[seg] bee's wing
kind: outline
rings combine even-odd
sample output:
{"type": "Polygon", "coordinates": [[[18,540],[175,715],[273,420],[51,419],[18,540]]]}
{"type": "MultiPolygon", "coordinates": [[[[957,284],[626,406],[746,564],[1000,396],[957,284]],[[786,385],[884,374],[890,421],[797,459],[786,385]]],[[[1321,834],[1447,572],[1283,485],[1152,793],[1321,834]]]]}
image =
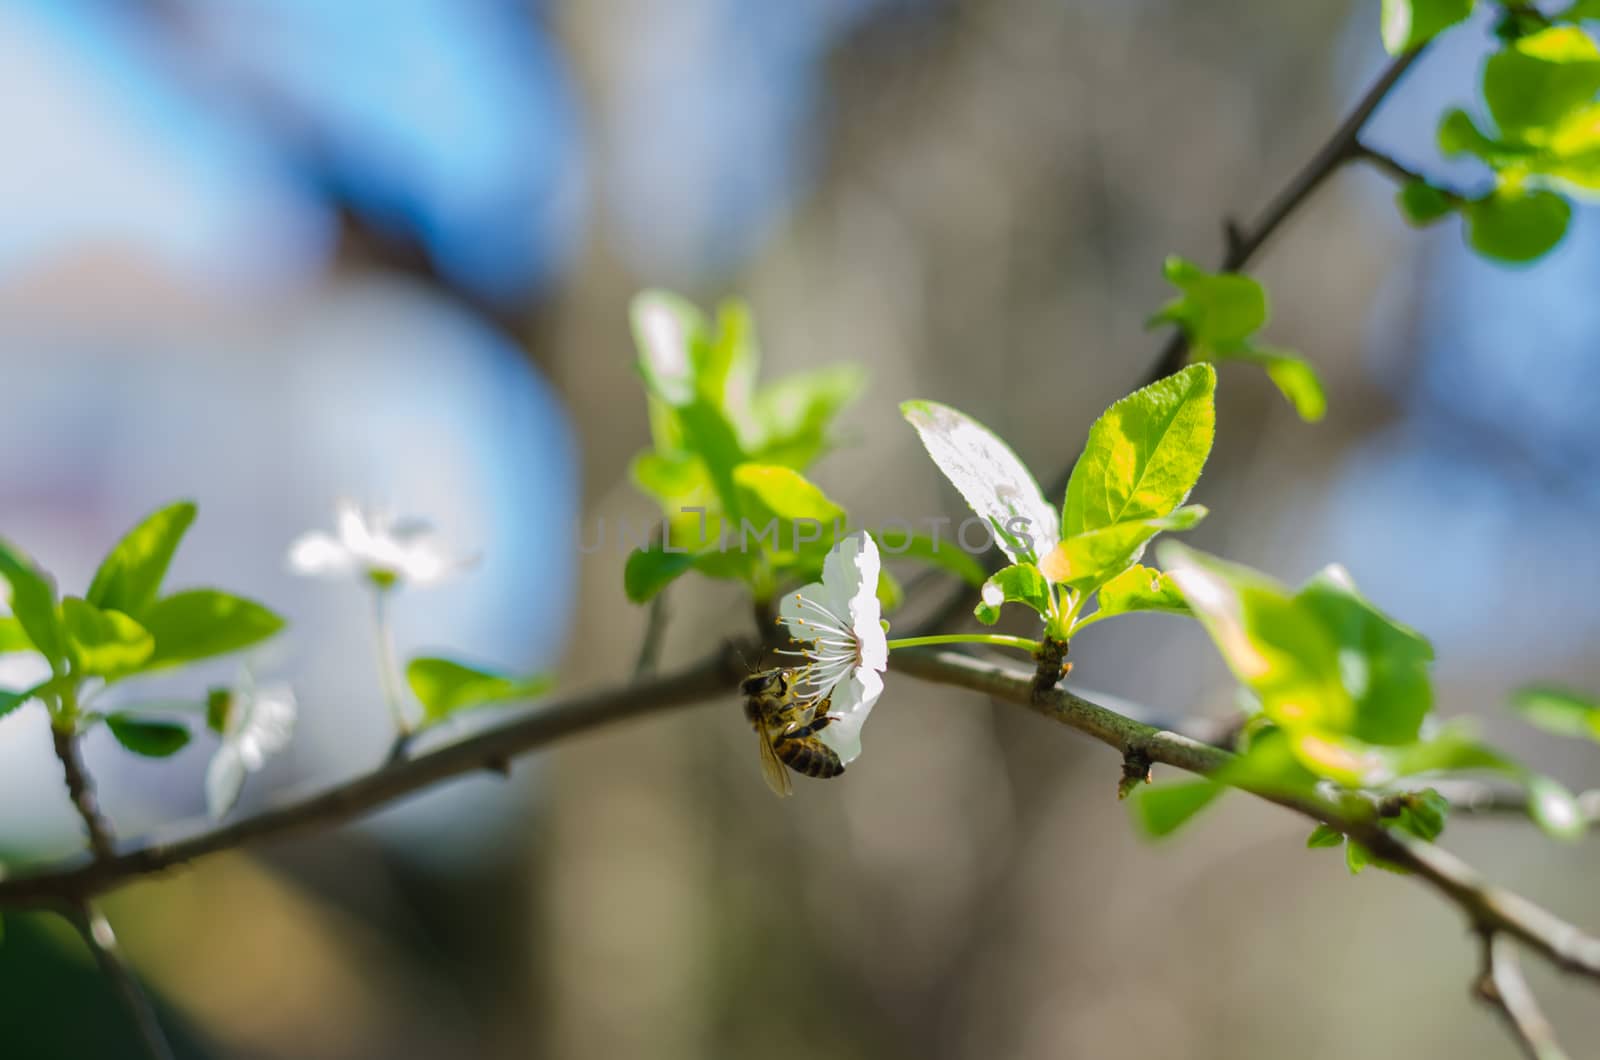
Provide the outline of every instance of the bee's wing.
{"type": "Polygon", "coordinates": [[[793,794],[792,784],[786,768],[778,756],[769,736],[764,729],[758,730],[758,743],[759,757],[763,778],[774,793],[780,797],[787,797],[793,794]]]}

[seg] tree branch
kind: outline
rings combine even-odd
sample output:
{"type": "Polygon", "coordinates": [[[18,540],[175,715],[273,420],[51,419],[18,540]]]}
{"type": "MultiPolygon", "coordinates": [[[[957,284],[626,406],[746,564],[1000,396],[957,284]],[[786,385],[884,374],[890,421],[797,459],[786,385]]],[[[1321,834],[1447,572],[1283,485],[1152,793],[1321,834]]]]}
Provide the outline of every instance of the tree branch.
{"type": "Polygon", "coordinates": [[[112,830],[99,809],[93,786],[81,758],[78,736],[75,732],[52,725],[51,730],[55,754],[62,765],[65,783],[72,803],[85,827],[89,847],[96,860],[107,860],[116,856],[112,830]]]}
{"type": "Polygon", "coordinates": [[[1474,988],[1474,994],[1500,1015],[1528,1060],[1567,1060],[1567,1054],[1557,1040],[1554,1029],[1543,1014],[1523,975],[1512,943],[1494,931],[1482,931],[1482,968],[1474,988]]]}
{"type": "Polygon", "coordinates": [[[163,1032],[152,1003],[123,957],[110,923],[94,905],[86,901],[71,903],[66,914],[78,931],[133,1020],[146,1052],[155,1060],[172,1060],[174,1054],[163,1032]]]}

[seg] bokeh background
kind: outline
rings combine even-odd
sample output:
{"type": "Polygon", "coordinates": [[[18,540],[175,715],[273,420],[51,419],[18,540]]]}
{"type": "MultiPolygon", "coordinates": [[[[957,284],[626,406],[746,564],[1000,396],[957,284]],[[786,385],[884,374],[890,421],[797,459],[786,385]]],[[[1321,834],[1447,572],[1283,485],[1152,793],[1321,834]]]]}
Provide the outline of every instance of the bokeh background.
{"type": "MultiPolygon", "coordinates": [[[[1094,415],[1145,376],[1159,344],[1141,322],[1167,296],[1158,267],[1168,251],[1214,261],[1225,214],[1249,215],[1311,152],[1382,63],[1375,1],[758,0],[9,0],[0,14],[0,527],[74,586],[120,531],[168,497],[196,496],[202,511],[173,582],[221,582],[283,608],[294,631],[252,665],[296,684],[304,708],[294,748],[248,786],[244,809],[372,767],[389,740],[360,593],[286,575],[284,548],[346,495],[430,516],[483,562],[463,581],[399,601],[401,651],[441,648],[517,668],[556,668],[569,687],[622,678],[632,664],[644,618],[624,600],[616,550],[579,555],[574,528],[650,516],[625,467],[647,436],[625,305],[646,284],[754,303],[770,374],[842,359],[866,364],[872,385],[815,477],[865,523],[959,512],[894,407],[910,396],[948,400],[992,425],[1046,478],[1074,456],[1094,415]]],[[[1118,763],[1074,734],[969,695],[891,677],[859,766],[782,804],[766,795],[735,699],[588,735],[519,764],[511,780],[466,779],[338,832],[284,841],[117,894],[107,908],[189,1055],[223,1057],[1195,1057],[1509,1056],[1510,1045],[1467,995],[1476,952],[1457,915],[1416,885],[1302,849],[1305,823],[1238,797],[1167,846],[1141,843],[1113,796],[1118,763]]],[[[1306,352],[1330,384],[1329,418],[1307,427],[1253,370],[1225,369],[1218,446],[1196,498],[1214,510],[1194,542],[1295,581],[1338,559],[1385,608],[1434,637],[1445,713],[1477,714],[1508,747],[1579,788],[1596,782],[1597,753],[1531,733],[1504,718],[1505,692],[1534,677],[1598,689],[1595,527],[1600,237],[1587,211],[1551,259],[1520,272],[1471,258],[1451,225],[1416,234],[1397,221],[1384,179],[1355,170],[1335,178],[1258,262],[1276,308],[1266,338],[1306,352]]],[[[22,1057],[138,1056],[121,1013],[64,923],[10,916],[0,954],[0,1053],[22,1057]]],[[[1180,714],[1228,714],[1232,686],[1198,628],[1156,615],[1099,627],[1075,646],[1075,683],[1180,714]]],[[[0,724],[0,844],[9,862],[66,854],[81,842],[36,708],[0,724]]],[[[1597,847],[1557,845],[1508,820],[1458,823],[1448,841],[1498,879],[1595,927],[1597,847]]],[[[1430,130],[1446,104],[1469,101],[1489,35],[1477,22],[1444,38],[1376,118],[1370,139],[1414,165],[1470,183],[1478,175],[1437,159],[1430,130]]],[[[87,753],[116,826],[130,836],[200,812],[206,745],[165,764],[133,759],[99,733],[87,753]]],[[[741,628],[733,589],[684,583],[672,596],[667,663],[741,628]]],[[[1551,1014],[1573,1044],[1600,1036],[1593,997],[1533,968],[1551,1014]]]]}

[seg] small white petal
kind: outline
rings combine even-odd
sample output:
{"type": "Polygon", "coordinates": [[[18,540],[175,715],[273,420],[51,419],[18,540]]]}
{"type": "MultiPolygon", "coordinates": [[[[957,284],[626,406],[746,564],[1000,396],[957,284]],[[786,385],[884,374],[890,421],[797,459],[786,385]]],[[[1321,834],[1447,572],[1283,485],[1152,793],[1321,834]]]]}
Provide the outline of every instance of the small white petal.
{"type": "Polygon", "coordinates": [[[246,769],[236,749],[230,744],[225,743],[212,758],[207,769],[205,788],[208,812],[213,819],[221,819],[231,810],[238,800],[246,774],[246,769]]]}
{"type": "Polygon", "coordinates": [[[289,568],[295,573],[308,576],[321,577],[348,575],[356,569],[356,560],[347,548],[328,534],[318,531],[312,531],[303,535],[292,544],[288,556],[289,568]]]}
{"type": "MultiPolygon", "coordinates": [[[[336,506],[336,527],[339,539],[350,552],[359,555],[367,551],[376,535],[374,526],[370,525],[368,515],[360,506],[347,499],[341,499],[336,506]]],[[[372,520],[373,524],[379,520],[372,520]]]]}
{"type": "Polygon", "coordinates": [[[818,733],[818,738],[837,753],[846,766],[861,754],[860,732],[883,689],[882,677],[873,670],[861,668],[835,688],[828,712],[834,720],[818,733]]]}
{"type": "Polygon", "coordinates": [[[793,638],[800,641],[812,641],[818,636],[817,624],[820,617],[817,612],[805,606],[803,600],[821,601],[825,593],[824,586],[819,582],[808,584],[795,591],[785,594],[779,605],[779,617],[793,638]]]}

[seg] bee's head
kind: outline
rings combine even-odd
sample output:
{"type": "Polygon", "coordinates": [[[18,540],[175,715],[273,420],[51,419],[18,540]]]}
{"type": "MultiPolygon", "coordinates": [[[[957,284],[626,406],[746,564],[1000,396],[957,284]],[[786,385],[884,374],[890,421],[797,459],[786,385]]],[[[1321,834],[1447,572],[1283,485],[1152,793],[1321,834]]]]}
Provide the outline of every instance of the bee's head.
{"type": "Polygon", "coordinates": [[[740,687],[741,693],[747,696],[760,695],[782,695],[786,693],[793,678],[793,672],[785,669],[773,669],[753,674],[742,681],[740,687]]]}

